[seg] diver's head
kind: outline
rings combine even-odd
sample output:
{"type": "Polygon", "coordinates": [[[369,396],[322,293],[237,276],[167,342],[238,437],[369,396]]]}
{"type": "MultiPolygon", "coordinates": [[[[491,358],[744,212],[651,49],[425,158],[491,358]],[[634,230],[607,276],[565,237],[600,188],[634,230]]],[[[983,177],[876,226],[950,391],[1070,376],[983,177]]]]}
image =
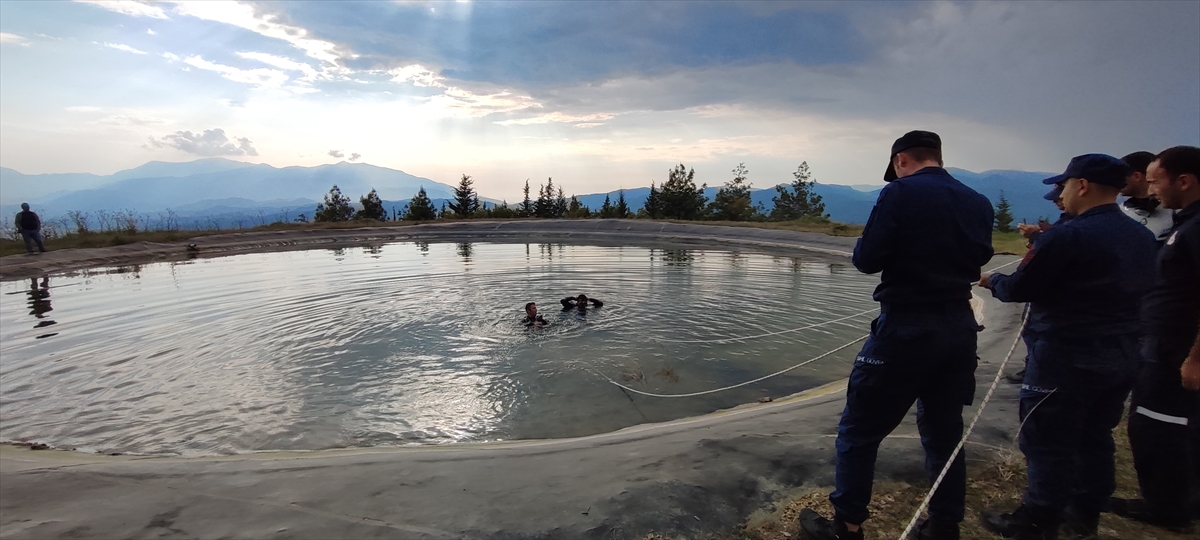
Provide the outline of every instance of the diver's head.
{"type": "Polygon", "coordinates": [[[537,308],[535,302],[530,302],[525,305],[525,310],[528,316],[533,317],[537,315],[537,308]]]}
{"type": "Polygon", "coordinates": [[[576,297],[576,302],[581,306],[586,306],[586,305],[588,301],[588,297],[584,294],[581,294],[576,297]]]}

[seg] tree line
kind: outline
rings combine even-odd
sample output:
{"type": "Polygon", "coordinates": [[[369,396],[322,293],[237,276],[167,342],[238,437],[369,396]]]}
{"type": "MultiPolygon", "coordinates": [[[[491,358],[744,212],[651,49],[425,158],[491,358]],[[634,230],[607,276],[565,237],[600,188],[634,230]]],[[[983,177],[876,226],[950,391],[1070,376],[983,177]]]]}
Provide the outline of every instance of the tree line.
{"type": "MultiPolygon", "coordinates": [[[[561,186],[555,186],[552,178],[539,185],[536,198],[532,198],[529,180],[525,183],[523,200],[512,207],[506,202],[489,207],[481,202],[470,175],[463,174],[452,198],[437,209],[422,186],[402,214],[395,211],[390,220],[426,221],[447,218],[461,219],[482,218],[627,218],[736,221],[781,221],[803,219],[829,221],[821,197],[815,191],[816,182],[805,161],[795,170],[791,183],[776,186],[772,209],[768,211],[761,205],[752,203],[748,169],[743,162],[732,170],[732,178],[720,187],[711,202],[704,194],[707,184],[695,185],[694,170],[680,164],[668,171],[667,179],[660,184],[651,181],[649,196],[641,208],[634,211],[625,199],[624,190],[619,191],[615,202],[608,194],[600,208],[593,210],[581,203],[575,194],[567,198],[561,186]]],[[[389,221],[389,216],[374,188],[359,199],[361,209],[357,210],[335,184],[315,210],[314,220],[321,222],[359,220],[389,221]]],[[[303,213],[296,221],[308,221],[303,213]]]]}

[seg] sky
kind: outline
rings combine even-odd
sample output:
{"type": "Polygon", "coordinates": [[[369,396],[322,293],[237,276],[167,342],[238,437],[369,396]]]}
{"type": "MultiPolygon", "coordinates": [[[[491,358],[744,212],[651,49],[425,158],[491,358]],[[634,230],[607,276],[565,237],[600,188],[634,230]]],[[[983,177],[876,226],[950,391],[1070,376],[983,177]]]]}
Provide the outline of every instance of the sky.
{"type": "Polygon", "coordinates": [[[469,173],[484,196],[517,200],[527,178],[535,186],[550,176],[569,193],[594,193],[661,182],[677,162],[696,169],[696,181],[717,185],[729,180],[737,163],[745,163],[756,188],[786,182],[802,160],[820,183],[881,184],[891,142],[909,129],[928,129],[942,134],[947,167],[1060,172],[1072,156],[1096,151],[1116,155],[1200,143],[1200,2],[800,2],[270,2],[1,2],[0,6],[0,165],[25,173],[78,172],[108,174],[152,161],[183,161],[216,156],[285,168],[350,161],[389,167],[449,184],[469,173]]]}

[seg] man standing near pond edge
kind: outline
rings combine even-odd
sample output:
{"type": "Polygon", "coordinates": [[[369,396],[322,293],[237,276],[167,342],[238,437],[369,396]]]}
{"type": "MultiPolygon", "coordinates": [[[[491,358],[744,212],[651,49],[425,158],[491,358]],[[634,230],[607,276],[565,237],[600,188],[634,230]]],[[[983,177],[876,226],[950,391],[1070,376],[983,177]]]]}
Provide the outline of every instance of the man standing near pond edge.
{"type": "MultiPolygon", "coordinates": [[[[866,274],[883,273],[873,298],[880,303],[880,316],[871,324],[871,335],[856,358],[848,385],[846,405],[837,432],[836,490],[829,496],[836,513],[831,521],[806,508],[800,515],[801,528],[814,540],[863,539],[861,525],[867,518],[877,452],[881,441],[896,428],[916,401],[917,421],[931,479],[939,474],[963,434],[962,408],[974,401],[977,325],[969,304],[972,284],[980,278],[980,268],[992,258],[991,235],[994,214],[989,200],[955,179],[943,169],[940,136],[931,132],[913,130],[894,142],[883,188],[853,255],[854,266],[866,274]]],[[[960,452],[930,503],[930,517],[918,528],[918,538],[925,540],[957,539],[965,510],[965,458],[960,452]]]]}

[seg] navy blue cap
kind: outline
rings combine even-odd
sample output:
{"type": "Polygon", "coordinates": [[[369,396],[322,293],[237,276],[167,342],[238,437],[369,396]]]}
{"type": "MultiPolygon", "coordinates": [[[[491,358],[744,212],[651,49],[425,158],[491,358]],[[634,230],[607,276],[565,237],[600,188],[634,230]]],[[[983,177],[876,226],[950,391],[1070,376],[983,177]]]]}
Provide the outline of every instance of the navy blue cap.
{"type": "Polygon", "coordinates": [[[1111,186],[1119,189],[1125,187],[1127,177],[1133,172],[1128,164],[1114,157],[1103,154],[1086,154],[1072,158],[1064,173],[1043,180],[1044,184],[1058,184],[1072,178],[1081,178],[1093,183],[1111,186]]]}
{"type": "Polygon", "coordinates": [[[1060,198],[1062,194],[1062,187],[1057,185],[1044,195],[1044,199],[1052,202],[1060,198]]]}
{"type": "Polygon", "coordinates": [[[891,159],[899,153],[912,148],[928,148],[941,150],[941,138],[935,133],[927,131],[915,130],[907,133],[895,141],[892,147],[888,165],[884,177],[884,181],[890,182],[898,178],[895,171],[891,159]]]}

